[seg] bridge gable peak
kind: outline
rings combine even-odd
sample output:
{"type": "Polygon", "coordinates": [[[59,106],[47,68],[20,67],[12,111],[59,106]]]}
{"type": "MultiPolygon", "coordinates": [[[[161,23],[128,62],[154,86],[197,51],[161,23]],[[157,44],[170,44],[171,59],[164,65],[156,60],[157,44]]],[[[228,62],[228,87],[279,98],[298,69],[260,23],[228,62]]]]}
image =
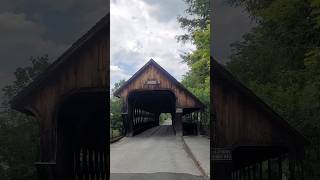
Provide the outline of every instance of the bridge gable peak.
{"type": "Polygon", "coordinates": [[[195,96],[189,91],[179,82],[163,68],[151,58],[147,63],[134,74],[130,79],[126,81],[124,85],[114,92],[114,95],[118,97],[126,98],[129,94],[134,91],[153,90],[168,90],[174,93],[176,97],[178,105],[179,106],[187,108],[204,108],[204,104],[195,96]]]}

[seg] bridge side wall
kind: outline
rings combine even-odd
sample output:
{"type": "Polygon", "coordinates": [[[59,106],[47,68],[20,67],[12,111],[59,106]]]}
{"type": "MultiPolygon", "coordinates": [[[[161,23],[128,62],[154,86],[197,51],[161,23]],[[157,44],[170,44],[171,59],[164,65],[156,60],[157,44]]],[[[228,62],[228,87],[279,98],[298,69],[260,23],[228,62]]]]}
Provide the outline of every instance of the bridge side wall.
{"type": "MultiPolygon", "coordinates": [[[[275,117],[270,110],[262,108],[264,105],[254,99],[250,95],[245,93],[228,80],[221,77],[217,74],[214,73],[211,84],[211,102],[213,106],[211,106],[211,118],[212,122],[211,131],[212,138],[211,145],[211,153],[212,157],[211,164],[212,169],[215,179],[230,179],[232,170],[235,166],[234,154],[232,150],[237,147],[269,147],[269,152],[264,152],[264,157],[258,157],[261,158],[271,158],[270,156],[271,149],[279,152],[281,147],[288,150],[289,154],[296,153],[304,148],[300,137],[296,135],[294,131],[279,117],[275,117]],[[219,159],[218,156],[221,153],[231,158],[219,159]]],[[[246,154],[243,158],[249,162],[250,157],[246,154]]]]}
{"type": "Polygon", "coordinates": [[[109,46],[108,29],[105,29],[95,36],[91,42],[87,43],[84,47],[80,49],[62,65],[59,68],[52,77],[46,79],[45,86],[40,87],[26,100],[29,104],[28,107],[31,107],[31,110],[36,113],[40,123],[41,135],[41,161],[46,162],[55,160],[56,144],[56,114],[59,108],[59,104],[70,94],[79,90],[87,89],[89,91],[105,91],[109,90],[109,73],[107,71],[109,64],[109,46]]]}
{"type": "Polygon", "coordinates": [[[281,127],[280,123],[276,118],[272,117],[262,109],[248,97],[239,92],[236,87],[233,86],[222,79],[216,78],[216,82],[213,86],[213,100],[215,116],[216,120],[215,124],[216,146],[226,147],[237,144],[257,145],[286,144],[293,142],[289,140],[289,130],[281,127]]]}

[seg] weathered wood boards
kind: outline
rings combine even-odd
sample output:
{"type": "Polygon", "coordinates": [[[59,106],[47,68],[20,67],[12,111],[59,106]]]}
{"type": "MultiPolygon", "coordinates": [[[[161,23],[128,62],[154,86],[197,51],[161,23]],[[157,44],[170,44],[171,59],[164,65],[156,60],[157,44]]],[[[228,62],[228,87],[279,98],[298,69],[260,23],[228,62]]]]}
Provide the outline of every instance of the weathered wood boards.
{"type": "Polygon", "coordinates": [[[140,123],[139,126],[144,127],[150,127],[159,124],[159,115],[162,113],[171,113],[173,120],[173,127],[177,135],[182,135],[182,116],[191,112],[201,110],[204,108],[204,104],[199,100],[174,78],[158,64],[152,59],[151,59],[139,70],[122,86],[114,93],[114,95],[123,99],[123,117],[127,135],[132,136],[138,129],[133,125],[134,117],[132,112],[135,112],[135,109],[140,108],[153,114],[155,123],[151,123],[151,125],[140,123]]]}
{"type": "MultiPolygon", "coordinates": [[[[100,113],[105,120],[105,125],[109,126],[107,113],[109,105],[109,62],[110,64],[109,55],[110,50],[109,43],[109,15],[106,15],[92,28],[76,42],[43,73],[21,92],[11,101],[12,108],[25,113],[35,116],[38,120],[40,125],[41,141],[41,156],[39,166],[48,162],[53,162],[50,164],[55,164],[57,159],[63,154],[74,150],[74,147],[61,147],[57,146],[66,139],[57,138],[62,131],[58,123],[61,116],[62,109],[61,105],[70,100],[70,97],[75,94],[80,94],[79,98],[84,100],[85,94],[99,95],[104,101],[104,103],[93,103],[98,109],[102,109],[100,113]]],[[[105,140],[107,150],[109,143],[106,143],[110,139],[105,135],[101,135],[105,140]]],[[[63,178],[68,177],[55,172],[53,174],[63,178]]],[[[68,108],[76,105],[74,101],[69,103],[68,108]]],[[[85,127],[80,124],[74,124],[74,126],[79,126],[80,129],[85,127]]],[[[84,121],[91,121],[92,125],[95,121],[88,118],[84,121]]],[[[61,168],[61,164],[56,163],[57,169],[61,168]]],[[[72,119],[63,118],[63,121],[68,121],[72,119]]],[[[82,105],[87,104],[83,100],[82,105]]],[[[54,177],[44,177],[49,179],[54,177]]],[[[82,117],[86,117],[83,113],[82,117]]],[[[107,131],[110,129],[106,127],[107,131]]],[[[84,114],[86,111],[82,111],[84,114]]],[[[108,135],[109,133],[104,133],[108,135]]]]}
{"type": "Polygon", "coordinates": [[[185,88],[174,78],[158,64],[152,59],[151,59],[138,71],[121,87],[114,93],[115,96],[124,98],[125,99],[128,97],[129,93],[134,91],[151,90],[168,90],[174,93],[176,97],[176,103],[177,107],[186,108],[204,108],[204,104],[200,101],[191,93],[185,88]]]}
{"type": "Polygon", "coordinates": [[[248,89],[232,76],[222,65],[221,65],[211,58],[212,64],[211,100],[212,104],[211,110],[212,124],[212,152],[213,169],[219,169],[211,173],[218,178],[230,178],[230,171],[235,171],[252,164],[272,158],[280,156],[286,153],[292,153],[296,155],[301,153],[306,145],[308,145],[308,141],[294,129],[284,120],[248,89]],[[232,153],[232,159],[228,159],[222,161],[215,158],[216,150],[221,148],[232,153]],[[221,169],[229,169],[229,171],[218,171],[221,169]]]}

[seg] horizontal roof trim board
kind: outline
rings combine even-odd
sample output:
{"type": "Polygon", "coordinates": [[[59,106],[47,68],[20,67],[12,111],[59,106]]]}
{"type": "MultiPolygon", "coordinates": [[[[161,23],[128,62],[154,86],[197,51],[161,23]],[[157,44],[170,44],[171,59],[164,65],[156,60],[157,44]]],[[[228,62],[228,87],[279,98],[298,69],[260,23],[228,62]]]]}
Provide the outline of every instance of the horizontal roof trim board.
{"type": "Polygon", "coordinates": [[[28,96],[37,88],[41,87],[46,81],[44,80],[46,80],[52,76],[54,72],[58,69],[76,53],[74,52],[76,52],[84,46],[97,34],[106,28],[108,28],[108,26],[110,19],[110,15],[108,14],[102,18],[87,32],[79,39],[67,50],[42,73],[38,76],[26,87],[14,97],[12,99],[10,102],[11,107],[15,108],[15,107],[19,106],[23,103],[23,99],[28,96]]]}

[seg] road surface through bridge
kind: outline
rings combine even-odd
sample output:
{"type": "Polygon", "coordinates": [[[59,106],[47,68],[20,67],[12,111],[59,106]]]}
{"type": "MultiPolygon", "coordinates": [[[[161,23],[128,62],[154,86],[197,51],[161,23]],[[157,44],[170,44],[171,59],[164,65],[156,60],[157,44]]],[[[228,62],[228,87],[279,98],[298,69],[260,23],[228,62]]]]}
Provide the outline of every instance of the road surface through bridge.
{"type": "Polygon", "coordinates": [[[110,145],[110,166],[111,180],[124,180],[128,179],[135,180],[145,180],[150,179],[157,180],[164,179],[169,180],[173,179],[180,180],[202,180],[204,179],[199,169],[186,151],[181,138],[175,136],[171,125],[162,125],[150,129],[140,134],[133,137],[126,137],[117,142],[110,145]]]}

